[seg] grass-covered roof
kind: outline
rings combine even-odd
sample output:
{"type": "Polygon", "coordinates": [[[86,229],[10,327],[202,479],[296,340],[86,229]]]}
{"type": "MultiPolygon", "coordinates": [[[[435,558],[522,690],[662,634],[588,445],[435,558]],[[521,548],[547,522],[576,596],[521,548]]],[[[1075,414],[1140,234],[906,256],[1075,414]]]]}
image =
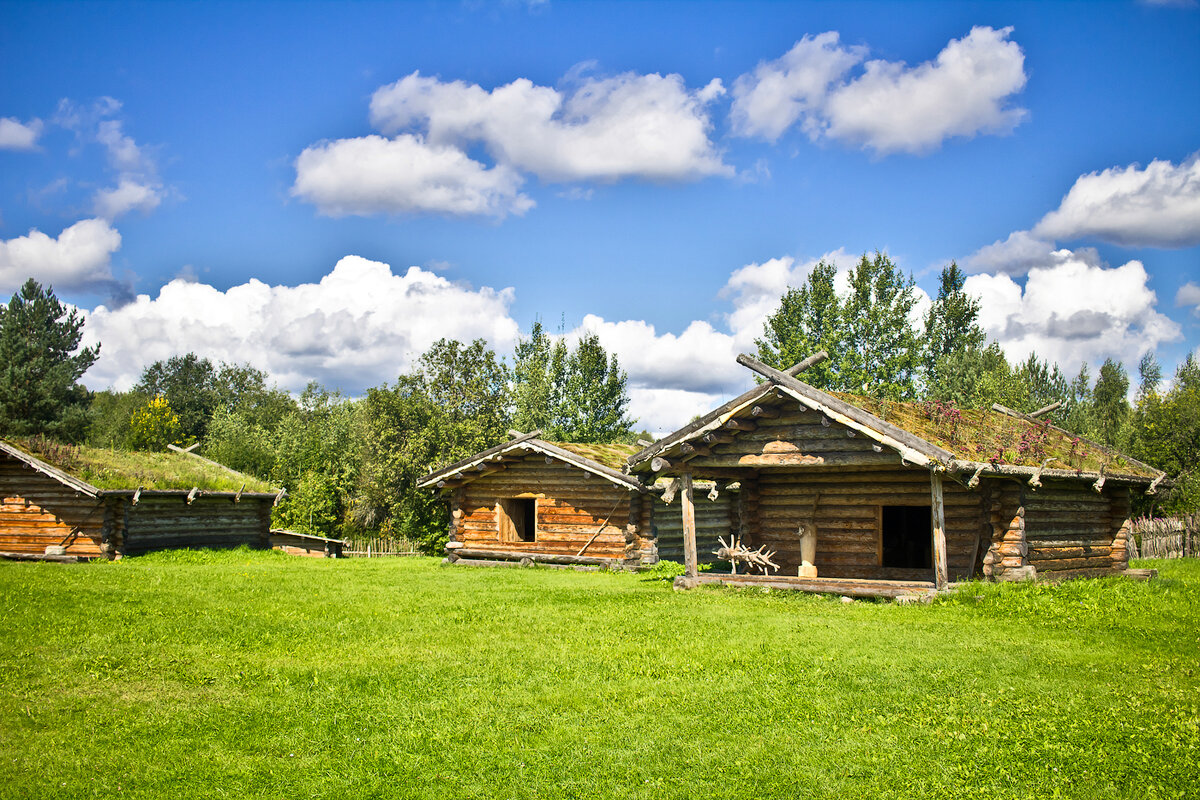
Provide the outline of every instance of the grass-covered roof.
{"type": "Polygon", "coordinates": [[[832,393],[841,399],[954,454],[961,460],[1031,467],[1045,466],[1050,469],[1074,470],[1078,472],[1117,474],[1152,478],[1158,475],[1157,471],[1111,449],[1071,434],[1044,421],[1024,419],[988,409],[960,409],[952,405],[935,402],[896,402],[840,393],[832,393]]]}
{"type": "Polygon", "coordinates": [[[641,450],[639,446],[632,444],[602,444],[559,442],[547,442],[560,448],[589,459],[615,470],[621,470],[625,465],[628,458],[641,450]]]}
{"type": "Polygon", "coordinates": [[[267,492],[275,491],[266,482],[192,456],[173,452],[142,452],[62,444],[45,438],[10,439],[10,444],[52,466],[102,490],[175,490],[228,491],[267,492]]]}

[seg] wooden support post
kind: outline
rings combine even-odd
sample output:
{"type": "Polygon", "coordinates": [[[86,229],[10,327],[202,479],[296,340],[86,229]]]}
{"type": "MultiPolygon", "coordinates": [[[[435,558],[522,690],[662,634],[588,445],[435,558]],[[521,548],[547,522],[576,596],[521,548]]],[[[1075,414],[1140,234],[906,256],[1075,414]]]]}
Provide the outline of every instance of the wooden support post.
{"type": "Polygon", "coordinates": [[[681,476],[681,505],[685,570],[686,577],[696,578],[698,574],[697,559],[697,550],[695,524],[695,514],[693,502],[693,493],[692,476],[690,471],[684,471],[681,476]]]}
{"type": "Polygon", "coordinates": [[[945,532],[945,514],[943,498],[943,486],[941,473],[937,471],[931,471],[931,498],[932,544],[935,580],[935,585],[938,590],[944,589],[948,582],[947,551],[945,532]]]}

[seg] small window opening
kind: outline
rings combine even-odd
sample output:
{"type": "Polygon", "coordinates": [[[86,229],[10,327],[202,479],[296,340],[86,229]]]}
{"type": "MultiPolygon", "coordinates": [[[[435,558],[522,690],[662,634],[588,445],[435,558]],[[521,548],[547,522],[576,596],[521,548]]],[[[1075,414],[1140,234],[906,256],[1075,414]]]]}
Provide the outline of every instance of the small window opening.
{"type": "Polygon", "coordinates": [[[931,506],[883,506],[881,515],[882,567],[889,568],[932,569],[931,506]]]}
{"type": "Polygon", "coordinates": [[[536,499],[530,498],[507,498],[497,500],[497,509],[500,537],[502,541],[519,542],[534,542],[536,537],[536,499]]]}

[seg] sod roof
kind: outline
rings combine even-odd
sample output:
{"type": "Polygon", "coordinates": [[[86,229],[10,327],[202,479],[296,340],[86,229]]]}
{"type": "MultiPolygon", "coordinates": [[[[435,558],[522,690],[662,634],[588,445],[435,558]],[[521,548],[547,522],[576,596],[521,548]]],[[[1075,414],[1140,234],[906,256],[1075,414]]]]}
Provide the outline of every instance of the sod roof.
{"type": "Polygon", "coordinates": [[[236,492],[240,490],[250,493],[267,493],[275,491],[266,482],[193,456],[172,452],[143,452],[70,445],[37,437],[9,440],[10,445],[61,471],[101,490],[189,490],[193,488],[213,492],[221,491],[236,492]]]}
{"type": "Polygon", "coordinates": [[[621,470],[625,465],[628,458],[641,450],[639,446],[632,444],[592,444],[565,442],[548,442],[563,449],[616,470],[621,470]]]}

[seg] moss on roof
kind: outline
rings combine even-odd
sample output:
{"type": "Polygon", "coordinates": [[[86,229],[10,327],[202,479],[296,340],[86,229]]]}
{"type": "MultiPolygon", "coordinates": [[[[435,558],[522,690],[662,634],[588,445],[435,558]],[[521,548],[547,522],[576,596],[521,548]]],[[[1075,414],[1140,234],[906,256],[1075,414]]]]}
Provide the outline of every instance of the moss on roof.
{"type": "Polygon", "coordinates": [[[1033,467],[1039,467],[1049,458],[1046,468],[1074,470],[1078,472],[1099,472],[1103,466],[1105,474],[1155,478],[1159,473],[1111,449],[1068,433],[1045,422],[1025,420],[991,410],[957,408],[951,404],[932,402],[895,402],[834,392],[838,397],[861,408],[882,419],[953,453],[961,460],[1033,467]]]}
{"type": "Polygon", "coordinates": [[[643,448],[633,444],[601,444],[558,442],[548,442],[575,454],[592,460],[617,471],[621,471],[625,465],[628,458],[643,448]]]}
{"type": "Polygon", "coordinates": [[[41,438],[9,440],[12,445],[59,469],[102,490],[146,489],[169,490],[189,490],[195,487],[203,491],[238,491],[244,487],[245,492],[272,492],[271,487],[265,481],[206,462],[192,456],[171,452],[157,453],[68,445],[41,438]]]}

